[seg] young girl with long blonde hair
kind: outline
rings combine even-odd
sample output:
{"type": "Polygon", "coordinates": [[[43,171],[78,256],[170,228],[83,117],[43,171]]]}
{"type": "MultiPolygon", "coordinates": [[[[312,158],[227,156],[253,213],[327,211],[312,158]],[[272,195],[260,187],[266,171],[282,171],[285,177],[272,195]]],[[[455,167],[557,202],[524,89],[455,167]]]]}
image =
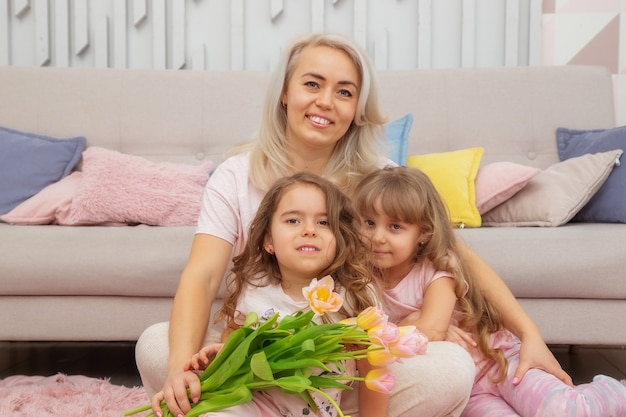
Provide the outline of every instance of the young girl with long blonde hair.
{"type": "Polygon", "coordinates": [[[464,338],[450,337],[469,351],[476,363],[476,376],[470,399],[462,415],[482,417],[525,416],[626,416],[626,387],[615,379],[602,375],[597,375],[592,383],[571,387],[543,369],[530,369],[522,381],[515,380],[515,371],[519,362],[520,340],[505,328],[499,312],[482,294],[464,264],[457,237],[444,202],[428,177],[418,169],[404,167],[379,169],[365,176],[357,187],[354,201],[363,218],[362,230],[366,240],[371,246],[371,253],[381,284],[384,288],[383,305],[391,321],[404,325],[413,324],[432,341],[443,340],[460,332],[468,333],[464,338]]]}

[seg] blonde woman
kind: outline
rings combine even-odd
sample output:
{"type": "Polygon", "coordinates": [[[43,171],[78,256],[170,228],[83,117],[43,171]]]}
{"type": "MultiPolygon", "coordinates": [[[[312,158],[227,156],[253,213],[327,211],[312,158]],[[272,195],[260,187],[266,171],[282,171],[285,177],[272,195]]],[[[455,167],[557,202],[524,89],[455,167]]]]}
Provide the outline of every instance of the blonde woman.
{"type": "MultiPolygon", "coordinates": [[[[349,194],[365,173],[393,162],[376,153],[376,139],[382,137],[385,119],[379,108],[375,75],[368,57],[352,39],[336,34],[313,34],[298,40],[288,49],[269,86],[257,143],[222,162],[208,181],[200,215],[188,262],[182,274],[173,304],[170,322],[151,326],[140,337],[136,348],[137,365],[145,387],[152,397],[161,391],[173,415],[182,415],[190,409],[187,389],[199,386],[196,373],[183,370],[183,365],[200,347],[218,339],[223,323],[212,323],[210,318],[216,299],[221,298],[221,287],[233,256],[240,253],[245,245],[247,229],[265,193],[271,184],[280,177],[303,171],[320,175],[336,184],[349,194]]],[[[474,368],[470,356],[456,344],[445,342],[432,343],[427,354],[411,359],[395,370],[397,382],[389,402],[389,416],[414,416],[417,409],[422,416],[459,415],[469,396],[474,375],[474,368]]],[[[524,341],[520,375],[530,366],[540,366],[568,379],[545,345],[536,327],[520,307],[497,274],[468,249],[468,265],[473,268],[486,294],[501,303],[506,324],[524,341]]],[[[350,395],[352,403],[356,405],[356,395],[350,395]]],[[[356,416],[347,404],[346,412],[356,416]]]]}

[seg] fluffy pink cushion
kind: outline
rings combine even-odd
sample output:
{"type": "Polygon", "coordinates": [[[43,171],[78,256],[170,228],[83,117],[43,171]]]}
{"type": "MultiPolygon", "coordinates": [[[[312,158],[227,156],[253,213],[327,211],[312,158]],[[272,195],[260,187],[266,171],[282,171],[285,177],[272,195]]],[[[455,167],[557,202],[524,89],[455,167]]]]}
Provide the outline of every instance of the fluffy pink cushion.
{"type": "Polygon", "coordinates": [[[174,226],[195,225],[199,214],[204,186],[214,165],[210,162],[200,165],[177,164],[168,162],[156,163],[141,157],[97,147],[89,147],[83,154],[82,179],[71,205],[69,222],[74,224],[89,223],[142,223],[151,225],[174,226]]]}
{"type": "Polygon", "coordinates": [[[475,181],[476,205],[480,214],[482,215],[497,206],[509,199],[526,186],[531,179],[541,171],[539,168],[527,166],[510,162],[496,162],[485,165],[479,168],[475,181]]]}
{"type": "Polygon", "coordinates": [[[0,216],[0,220],[11,224],[30,225],[57,224],[66,224],[69,220],[69,215],[71,203],[81,181],[81,172],[74,172],[68,176],[48,186],[16,207],[7,214],[0,216]]]}

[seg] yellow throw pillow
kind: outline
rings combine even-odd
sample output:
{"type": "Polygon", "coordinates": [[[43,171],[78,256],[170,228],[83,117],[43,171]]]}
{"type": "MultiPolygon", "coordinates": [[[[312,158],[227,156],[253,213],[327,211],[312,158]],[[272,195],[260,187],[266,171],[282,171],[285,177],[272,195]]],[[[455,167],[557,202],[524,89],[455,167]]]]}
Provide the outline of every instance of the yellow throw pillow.
{"type": "Polygon", "coordinates": [[[481,227],[481,217],[476,206],[475,195],[475,180],[482,156],[485,148],[475,147],[456,151],[408,156],[406,165],[421,170],[429,177],[447,205],[452,222],[459,227],[481,227]]]}

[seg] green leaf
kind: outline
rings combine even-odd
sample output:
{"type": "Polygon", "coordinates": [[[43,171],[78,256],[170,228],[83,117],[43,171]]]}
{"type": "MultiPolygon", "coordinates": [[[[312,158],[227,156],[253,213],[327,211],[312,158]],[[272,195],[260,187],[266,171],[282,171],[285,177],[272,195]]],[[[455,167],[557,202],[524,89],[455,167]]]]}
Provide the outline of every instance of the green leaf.
{"type": "Polygon", "coordinates": [[[258,314],[255,312],[250,312],[247,316],[245,321],[243,325],[243,327],[250,327],[254,324],[258,323],[258,314]]]}
{"type": "Polygon", "coordinates": [[[309,352],[314,353],[316,350],[315,346],[315,342],[311,339],[308,339],[304,341],[301,346],[301,351],[309,353],[309,352]]]}
{"type": "Polygon", "coordinates": [[[231,333],[214,359],[204,371],[201,377],[205,375],[211,375],[222,365],[231,354],[233,350],[239,346],[252,331],[252,329],[241,327],[231,332],[231,333]]]}
{"type": "Polygon", "coordinates": [[[339,381],[339,380],[326,377],[322,376],[311,375],[309,378],[313,387],[320,388],[329,388],[348,389],[352,391],[353,387],[339,381]]]}
{"type": "Polygon", "coordinates": [[[323,362],[315,358],[305,358],[301,359],[284,359],[278,361],[270,362],[271,370],[276,371],[291,369],[310,368],[319,368],[324,370],[328,372],[332,372],[323,362]]]}
{"type": "Polygon", "coordinates": [[[288,315],[284,317],[278,325],[276,329],[291,330],[297,330],[309,324],[312,320],[315,314],[313,311],[307,311],[306,313],[298,312],[293,315],[288,315]]]}
{"type": "MultiPolygon", "coordinates": [[[[244,340],[233,349],[231,351],[219,366],[215,368],[211,368],[212,372],[209,372],[209,368],[200,376],[202,391],[210,391],[221,387],[224,382],[231,376],[238,372],[243,365],[250,360],[249,354],[250,346],[257,337],[267,330],[272,327],[278,318],[278,314],[276,314],[262,324],[256,329],[247,335],[244,340]]],[[[228,344],[230,336],[225,343],[228,344]]],[[[239,329],[248,329],[242,327],[239,329]]]]}
{"type": "Polygon", "coordinates": [[[262,380],[266,381],[270,381],[274,380],[274,376],[266,357],[265,352],[262,350],[252,355],[250,363],[250,367],[252,371],[256,376],[262,380]]]}
{"type": "Polygon", "coordinates": [[[309,388],[311,384],[309,379],[301,376],[293,375],[294,376],[283,377],[274,381],[276,385],[282,389],[287,392],[293,393],[297,393],[302,392],[309,388]]]}
{"type": "Polygon", "coordinates": [[[184,417],[196,417],[207,413],[221,410],[228,407],[246,403],[252,400],[252,393],[244,384],[227,391],[216,392],[214,396],[209,399],[199,401],[184,417]]]}

